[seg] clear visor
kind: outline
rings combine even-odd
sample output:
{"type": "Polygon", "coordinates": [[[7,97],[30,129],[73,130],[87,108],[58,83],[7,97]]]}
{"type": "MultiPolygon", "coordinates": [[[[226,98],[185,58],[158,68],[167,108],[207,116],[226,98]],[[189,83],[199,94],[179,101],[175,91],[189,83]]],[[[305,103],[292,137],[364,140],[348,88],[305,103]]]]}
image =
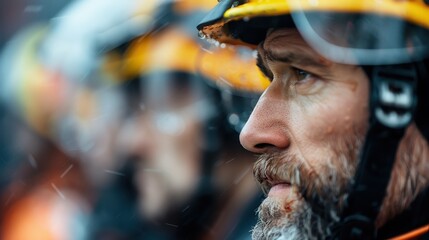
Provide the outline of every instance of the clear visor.
{"type": "Polygon", "coordinates": [[[212,105],[212,98],[211,94],[203,84],[203,80],[194,74],[185,72],[169,71],[161,71],[159,72],[154,72],[145,76],[141,79],[142,83],[142,91],[144,96],[142,100],[144,109],[155,113],[160,116],[174,116],[179,113],[190,116],[196,117],[198,121],[204,121],[212,117],[216,114],[212,105]]]}
{"type": "MultiPolygon", "coordinates": [[[[303,1],[297,0],[288,0],[288,4],[293,8],[292,17],[298,29],[306,41],[317,51],[322,55],[336,62],[351,64],[369,65],[392,64],[396,64],[419,60],[427,57],[429,48],[429,31],[423,27],[408,23],[397,17],[382,15],[376,12],[376,8],[373,13],[366,13],[315,11],[309,11],[307,6],[303,6],[303,1]]],[[[399,15],[405,16],[412,14],[406,12],[408,8],[404,8],[399,15]]],[[[366,0],[361,3],[365,4],[366,0]]]]}
{"type": "Polygon", "coordinates": [[[219,46],[213,45],[206,46],[201,50],[200,59],[197,64],[197,72],[206,79],[211,86],[219,90],[221,94],[222,106],[225,111],[228,123],[231,128],[239,134],[247,121],[266,85],[269,84],[267,79],[263,78],[256,65],[256,54],[251,48],[235,46],[231,47],[221,43],[219,46]]]}

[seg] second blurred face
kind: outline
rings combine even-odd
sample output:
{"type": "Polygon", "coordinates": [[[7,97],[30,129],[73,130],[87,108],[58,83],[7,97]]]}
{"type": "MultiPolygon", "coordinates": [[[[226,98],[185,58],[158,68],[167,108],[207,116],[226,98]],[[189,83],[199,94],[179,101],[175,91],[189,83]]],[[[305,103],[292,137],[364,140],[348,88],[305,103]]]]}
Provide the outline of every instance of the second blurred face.
{"type": "Polygon", "coordinates": [[[202,155],[203,121],[210,113],[203,100],[201,92],[190,75],[178,73],[169,74],[157,74],[143,79],[144,85],[142,92],[144,96],[140,104],[141,112],[130,119],[124,128],[126,134],[120,138],[128,139],[128,146],[137,160],[136,176],[135,181],[140,196],[139,205],[144,217],[155,218],[161,217],[172,209],[180,207],[189,199],[199,184],[202,155]]]}

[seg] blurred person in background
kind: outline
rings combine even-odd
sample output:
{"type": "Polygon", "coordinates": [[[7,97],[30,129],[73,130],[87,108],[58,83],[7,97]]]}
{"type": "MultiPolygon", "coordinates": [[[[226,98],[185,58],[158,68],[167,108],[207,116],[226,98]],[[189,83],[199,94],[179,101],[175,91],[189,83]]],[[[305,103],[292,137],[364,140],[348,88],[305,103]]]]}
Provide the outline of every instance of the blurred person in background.
{"type": "Polygon", "coordinates": [[[59,148],[56,143],[40,132],[42,124],[37,128],[35,124],[43,122],[33,113],[42,109],[31,109],[31,103],[43,103],[38,106],[53,110],[54,102],[60,102],[59,95],[55,94],[56,84],[51,88],[45,88],[40,78],[42,74],[29,68],[29,61],[33,56],[35,37],[30,31],[22,30],[34,21],[45,21],[51,18],[66,4],[71,1],[57,1],[48,3],[44,1],[19,1],[7,2],[1,1],[0,46],[3,50],[1,68],[0,72],[2,76],[1,87],[1,126],[0,177],[0,239],[85,239],[85,215],[89,214],[88,203],[90,196],[84,175],[80,164],[59,148]],[[5,41],[18,31],[17,37],[6,45],[5,41]],[[23,75],[9,78],[12,71],[23,75]],[[12,49],[13,56],[7,53],[7,49],[12,49]],[[29,84],[24,80],[36,80],[29,84]],[[10,84],[16,86],[9,89],[10,84]],[[37,93],[31,96],[30,92],[37,93]]]}
{"type": "MultiPolygon", "coordinates": [[[[70,2],[70,0],[48,1],[39,1],[35,2],[31,0],[18,0],[16,1],[0,1],[0,49],[3,49],[5,43],[18,31],[28,24],[37,21],[45,21],[56,15],[60,9],[70,2]]],[[[1,144],[0,151],[0,189],[4,190],[14,172],[9,170],[15,168],[20,161],[17,160],[19,154],[14,148],[11,143],[11,139],[13,139],[14,134],[12,130],[15,129],[22,124],[19,120],[3,101],[0,101],[0,129],[1,133],[0,140],[1,144]]],[[[3,83],[6,80],[2,79],[3,83]]]]}
{"type": "MultiPolygon", "coordinates": [[[[3,48],[0,67],[2,76],[1,89],[1,102],[8,116],[2,117],[2,127],[8,128],[3,133],[9,138],[2,157],[6,174],[2,176],[2,186],[0,198],[5,203],[1,210],[1,239],[88,239],[88,221],[92,210],[94,200],[98,198],[98,189],[116,177],[115,170],[121,163],[115,161],[113,149],[115,130],[120,122],[121,108],[121,101],[117,89],[109,87],[111,79],[97,70],[104,48],[116,47],[115,37],[133,38],[149,18],[148,14],[151,1],[147,1],[145,7],[136,8],[141,1],[129,1],[125,4],[120,1],[72,1],[53,19],[51,15],[33,19],[50,21],[32,22],[27,19],[21,25],[28,24],[18,31],[3,48]],[[107,12],[111,13],[108,18],[101,18],[107,12]]],[[[40,14],[54,5],[28,3],[31,10],[36,5],[40,14]]]]}
{"type": "MultiPolygon", "coordinates": [[[[247,76],[241,76],[234,82],[231,72],[235,72],[241,64],[233,65],[234,60],[223,59],[201,50],[193,37],[195,22],[205,11],[195,11],[195,7],[206,2],[183,1],[158,8],[157,17],[147,15],[163,1],[129,1],[126,5],[119,1],[92,1],[75,1],[52,21],[50,27],[36,26],[23,31],[6,47],[2,64],[6,79],[3,98],[7,105],[27,122],[37,136],[30,143],[31,147],[40,142],[39,136],[49,139],[46,149],[52,157],[40,157],[51,171],[36,171],[35,176],[45,179],[24,190],[22,201],[29,204],[8,205],[4,228],[11,234],[29,234],[35,238],[37,230],[48,228],[46,235],[40,231],[41,239],[77,239],[73,222],[79,222],[79,228],[85,228],[80,238],[97,236],[102,239],[170,238],[174,239],[193,238],[246,238],[255,220],[254,209],[259,202],[258,192],[248,170],[254,157],[242,151],[237,141],[237,133],[246,117],[241,115],[243,108],[249,108],[263,86],[238,91],[234,90],[247,76]],[[48,213],[53,209],[64,209],[49,215],[57,217],[38,218],[39,214],[18,214],[45,205],[48,213]],[[85,187],[70,187],[72,194],[53,180],[70,177],[85,187]],[[131,54],[119,69],[115,68],[116,50],[125,49],[125,54],[131,54]],[[219,59],[231,61],[230,73],[224,73],[216,66],[219,59]],[[213,58],[210,66],[202,65],[202,57],[213,58]],[[37,223],[41,226],[27,230],[25,222],[37,223]],[[45,189],[50,186],[48,195],[39,195],[37,189],[45,189]],[[82,165],[82,171],[75,175],[70,173],[78,171],[78,165],[82,165]],[[61,237],[56,234],[57,229],[63,229],[61,237]],[[93,208],[94,216],[89,215],[93,208]],[[54,221],[59,218],[65,222],[54,221]]],[[[38,156],[29,159],[32,165],[38,156]]]]}
{"type": "MultiPolygon", "coordinates": [[[[220,48],[201,50],[199,39],[191,34],[195,25],[194,19],[198,19],[205,11],[181,12],[176,9],[186,9],[187,0],[175,3],[164,5],[165,9],[161,12],[162,26],[108,54],[110,70],[125,79],[122,85],[127,99],[127,111],[129,117],[122,126],[118,139],[123,157],[133,164],[134,183],[138,196],[137,206],[133,205],[132,200],[122,198],[122,204],[112,198],[100,198],[99,206],[94,223],[99,223],[95,230],[95,237],[114,235],[118,238],[207,239],[246,239],[250,237],[249,229],[255,222],[255,206],[260,202],[260,196],[250,172],[254,158],[240,147],[238,140],[238,134],[261,91],[268,82],[254,66],[255,59],[250,50],[245,48],[240,51],[220,48]],[[140,213],[141,223],[131,227],[132,221],[139,217],[134,215],[123,215],[124,211],[131,212],[136,206],[140,213]],[[252,77],[260,77],[261,82],[245,89],[240,89],[252,77]],[[230,63],[230,69],[219,68],[218,61],[230,63]],[[129,221],[129,225],[125,227],[120,222],[129,221]]],[[[118,191],[132,189],[130,181],[123,178],[118,191]]],[[[112,189],[108,188],[107,195],[113,195],[112,189]]]]}
{"type": "Polygon", "coordinates": [[[258,65],[271,82],[261,97],[240,135],[242,146],[260,156],[254,167],[254,174],[267,196],[258,211],[259,220],[253,231],[253,239],[429,239],[429,136],[428,101],[429,5],[429,1],[395,1],[387,0],[369,1],[349,0],[345,1],[261,0],[235,1],[221,1],[199,24],[200,33],[213,41],[250,45],[258,49],[258,65]]]}
{"type": "Polygon", "coordinates": [[[15,116],[8,116],[6,122],[10,136],[7,145],[12,153],[7,160],[11,164],[3,166],[8,173],[6,183],[1,190],[0,200],[2,204],[0,208],[0,239],[86,239],[88,218],[90,211],[90,202],[93,196],[88,185],[88,180],[82,170],[82,165],[76,159],[72,158],[63,151],[53,142],[41,136],[15,116]]]}
{"type": "Polygon", "coordinates": [[[114,130],[121,114],[121,100],[116,89],[112,88],[114,80],[100,70],[104,53],[141,33],[150,24],[151,12],[158,1],[129,1],[125,4],[118,0],[105,1],[97,0],[74,1],[48,22],[39,22],[33,23],[17,33],[4,48],[0,67],[5,80],[2,82],[1,97],[6,106],[26,121],[38,133],[51,139],[69,154],[91,159],[87,162],[92,182],[97,185],[105,182],[105,169],[114,168],[111,153],[112,131],[104,131],[109,128],[114,130]],[[110,12],[109,17],[103,17],[107,12],[110,12]]]}

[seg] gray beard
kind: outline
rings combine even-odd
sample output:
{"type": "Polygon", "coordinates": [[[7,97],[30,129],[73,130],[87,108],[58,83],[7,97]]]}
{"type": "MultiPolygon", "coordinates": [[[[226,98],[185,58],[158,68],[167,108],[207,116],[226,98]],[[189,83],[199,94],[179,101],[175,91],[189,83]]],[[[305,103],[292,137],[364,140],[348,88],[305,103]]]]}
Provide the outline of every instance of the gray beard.
{"type": "Polygon", "coordinates": [[[281,204],[273,203],[266,199],[261,205],[258,210],[259,220],[252,231],[252,239],[265,240],[270,240],[274,239],[281,240],[292,240],[315,239],[326,239],[330,234],[330,225],[337,222],[337,218],[333,218],[329,224],[328,223],[327,219],[321,217],[321,215],[314,212],[311,208],[308,203],[304,202],[300,203],[299,209],[298,209],[291,213],[285,214],[283,209],[281,209],[281,204]],[[272,217],[274,219],[280,217],[280,218],[274,221],[267,219],[272,217]]]}
{"type": "Polygon", "coordinates": [[[257,212],[259,218],[258,222],[252,231],[252,239],[262,240],[281,239],[325,239],[331,235],[332,227],[339,222],[342,206],[356,169],[358,158],[358,153],[362,145],[363,136],[355,135],[349,139],[342,139],[342,142],[332,143],[335,155],[324,161],[322,165],[316,167],[293,155],[265,154],[255,163],[254,170],[255,176],[266,194],[269,190],[268,181],[275,179],[281,179],[291,183],[293,189],[295,202],[289,206],[289,211],[285,206],[289,203],[281,202],[275,199],[266,198],[259,207],[257,212]]]}

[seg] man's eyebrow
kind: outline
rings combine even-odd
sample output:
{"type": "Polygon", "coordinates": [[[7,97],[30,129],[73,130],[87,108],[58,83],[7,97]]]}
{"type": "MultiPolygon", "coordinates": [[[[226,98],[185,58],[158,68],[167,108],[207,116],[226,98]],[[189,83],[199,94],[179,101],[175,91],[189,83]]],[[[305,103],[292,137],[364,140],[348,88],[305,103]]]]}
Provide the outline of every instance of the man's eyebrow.
{"type": "Polygon", "coordinates": [[[290,51],[286,51],[283,53],[275,53],[269,49],[264,49],[265,55],[267,60],[272,61],[284,62],[284,63],[301,65],[302,66],[306,66],[318,68],[327,70],[326,69],[327,65],[320,61],[318,61],[312,57],[305,54],[297,53],[290,51]]]}

